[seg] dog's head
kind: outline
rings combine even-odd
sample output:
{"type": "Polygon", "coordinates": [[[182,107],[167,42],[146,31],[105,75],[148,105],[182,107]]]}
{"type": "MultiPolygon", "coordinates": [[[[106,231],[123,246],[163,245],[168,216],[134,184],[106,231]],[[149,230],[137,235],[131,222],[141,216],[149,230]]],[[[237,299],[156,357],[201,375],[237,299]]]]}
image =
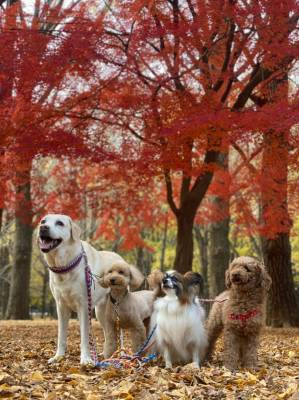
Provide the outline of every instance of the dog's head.
{"type": "Polygon", "coordinates": [[[138,289],[144,281],[144,277],[140,271],[134,266],[130,265],[123,261],[124,262],[118,262],[114,264],[109,268],[107,268],[105,272],[99,277],[99,283],[102,287],[107,288],[120,289],[129,287],[133,290],[138,289]]]}
{"type": "Polygon", "coordinates": [[[78,225],[75,224],[69,216],[60,214],[48,214],[40,221],[38,229],[38,242],[41,252],[47,253],[59,247],[63,243],[68,243],[72,241],[77,241],[80,239],[80,235],[81,231],[78,225]]]}
{"type": "Polygon", "coordinates": [[[203,279],[199,273],[189,271],[184,276],[176,271],[169,271],[164,274],[161,283],[161,288],[164,293],[169,296],[176,296],[183,303],[192,302],[195,296],[199,295],[202,289],[203,283],[203,279]]]}
{"type": "Polygon", "coordinates": [[[271,285],[271,279],[263,263],[255,259],[256,258],[242,256],[237,258],[233,260],[226,272],[226,286],[229,288],[233,287],[239,290],[246,290],[257,287],[262,287],[268,291],[271,285]]]}

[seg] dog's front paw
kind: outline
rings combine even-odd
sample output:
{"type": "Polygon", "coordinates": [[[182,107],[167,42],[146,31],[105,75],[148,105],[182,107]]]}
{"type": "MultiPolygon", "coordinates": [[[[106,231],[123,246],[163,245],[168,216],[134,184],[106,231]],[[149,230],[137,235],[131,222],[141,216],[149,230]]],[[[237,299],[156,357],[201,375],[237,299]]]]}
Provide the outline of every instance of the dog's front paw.
{"type": "Polygon", "coordinates": [[[94,362],[91,357],[86,355],[82,355],[80,360],[80,364],[83,366],[94,365],[94,362]]]}
{"type": "Polygon", "coordinates": [[[64,355],[55,355],[55,356],[51,358],[48,360],[48,364],[59,363],[64,357],[64,355]]]}

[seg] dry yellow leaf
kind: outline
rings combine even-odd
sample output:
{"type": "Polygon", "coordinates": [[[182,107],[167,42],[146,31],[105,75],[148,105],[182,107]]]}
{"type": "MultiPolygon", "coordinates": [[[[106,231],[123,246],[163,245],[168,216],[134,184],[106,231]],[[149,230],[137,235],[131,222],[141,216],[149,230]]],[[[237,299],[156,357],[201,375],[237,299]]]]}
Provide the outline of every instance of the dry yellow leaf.
{"type": "Polygon", "coordinates": [[[59,397],[58,396],[57,392],[52,392],[48,393],[45,397],[45,400],[55,400],[59,397]]]}
{"type": "Polygon", "coordinates": [[[35,382],[39,382],[44,381],[44,379],[43,375],[40,371],[37,371],[33,372],[30,376],[30,381],[35,382]]]}
{"type": "Polygon", "coordinates": [[[4,372],[5,373],[0,373],[0,383],[4,383],[8,381],[8,380],[12,378],[9,374],[4,372]]]}
{"type": "Polygon", "coordinates": [[[97,394],[91,393],[87,395],[86,400],[99,400],[103,397],[97,394]]]}

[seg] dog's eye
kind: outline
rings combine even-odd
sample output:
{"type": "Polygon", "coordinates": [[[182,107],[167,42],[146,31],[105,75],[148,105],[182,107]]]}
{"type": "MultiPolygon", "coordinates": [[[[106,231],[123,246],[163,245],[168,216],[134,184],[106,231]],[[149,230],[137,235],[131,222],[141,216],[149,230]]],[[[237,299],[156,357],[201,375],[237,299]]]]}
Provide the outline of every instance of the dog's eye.
{"type": "Polygon", "coordinates": [[[46,220],[44,219],[43,220],[42,219],[40,223],[42,224],[45,224],[46,222],[46,220]]]}
{"type": "Polygon", "coordinates": [[[245,265],[244,267],[247,272],[251,272],[251,270],[245,265]]]}
{"type": "Polygon", "coordinates": [[[125,272],[121,270],[120,269],[119,274],[123,275],[124,273],[125,272]]]}
{"type": "Polygon", "coordinates": [[[59,226],[64,226],[64,223],[62,221],[58,220],[58,222],[57,220],[55,224],[59,226]]]}

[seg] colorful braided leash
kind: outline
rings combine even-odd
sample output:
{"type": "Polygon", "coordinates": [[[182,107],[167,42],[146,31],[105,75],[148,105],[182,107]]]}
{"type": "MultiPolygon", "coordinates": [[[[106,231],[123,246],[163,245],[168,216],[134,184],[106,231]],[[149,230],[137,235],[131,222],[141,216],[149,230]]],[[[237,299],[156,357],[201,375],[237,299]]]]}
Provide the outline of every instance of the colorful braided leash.
{"type": "Polygon", "coordinates": [[[93,284],[95,288],[95,281],[94,283],[93,275],[89,266],[87,256],[83,246],[82,247],[82,253],[85,263],[85,276],[87,292],[88,307],[89,329],[89,347],[91,351],[91,353],[92,359],[95,365],[96,365],[98,361],[97,357],[97,353],[95,340],[92,333],[92,297],[91,292],[92,284],[93,284]]]}

